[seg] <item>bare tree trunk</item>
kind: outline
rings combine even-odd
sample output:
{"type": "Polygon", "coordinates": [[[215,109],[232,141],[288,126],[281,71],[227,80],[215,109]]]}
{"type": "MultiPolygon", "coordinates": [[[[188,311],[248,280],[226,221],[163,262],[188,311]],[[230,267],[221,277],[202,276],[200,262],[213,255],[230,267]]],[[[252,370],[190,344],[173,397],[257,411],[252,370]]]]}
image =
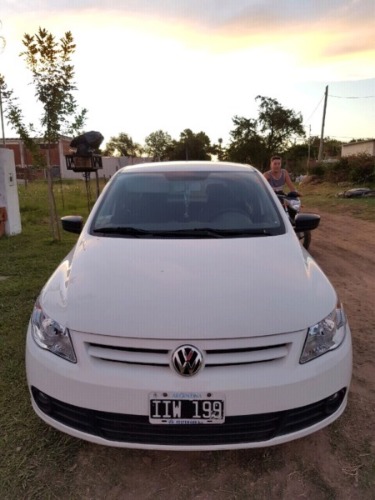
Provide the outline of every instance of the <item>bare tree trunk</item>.
{"type": "Polygon", "coordinates": [[[48,190],[48,194],[50,217],[50,224],[52,235],[53,240],[61,241],[61,236],[59,222],[57,212],[56,202],[53,189],[52,174],[50,163],[50,150],[48,146],[47,155],[47,167],[46,171],[47,175],[48,190]]]}

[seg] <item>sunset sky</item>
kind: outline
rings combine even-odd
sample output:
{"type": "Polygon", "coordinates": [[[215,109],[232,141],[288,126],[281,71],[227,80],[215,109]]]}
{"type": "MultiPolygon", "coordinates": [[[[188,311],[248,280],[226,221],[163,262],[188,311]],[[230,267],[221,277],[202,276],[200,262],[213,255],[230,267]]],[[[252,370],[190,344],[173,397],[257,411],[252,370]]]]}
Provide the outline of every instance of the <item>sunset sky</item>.
{"type": "MultiPolygon", "coordinates": [[[[277,98],[282,105],[302,113],[307,133],[320,136],[325,86],[329,85],[325,135],[345,141],[354,138],[375,138],[375,1],[370,0],[116,0],[105,2],[93,0],[37,1],[1,0],[0,18],[1,22],[0,35],[6,38],[6,46],[0,55],[0,73],[4,74],[8,85],[20,99],[27,121],[37,123],[40,115],[37,111],[30,74],[21,56],[23,34],[35,34],[39,27],[45,28],[59,38],[67,31],[71,31],[77,46],[74,58],[75,80],[78,90],[75,94],[80,106],[89,109],[86,130],[99,130],[106,140],[125,131],[137,142],[143,144],[146,135],[161,128],[177,140],[182,129],[189,128],[194,132],[205,131],[213,143],[222,138],[227,144],[235,115],[256,118],[257,112],[256,95],[277,98]]],[[[6,126],[6,135],[15,137],[15,132],[6,126]]]]}

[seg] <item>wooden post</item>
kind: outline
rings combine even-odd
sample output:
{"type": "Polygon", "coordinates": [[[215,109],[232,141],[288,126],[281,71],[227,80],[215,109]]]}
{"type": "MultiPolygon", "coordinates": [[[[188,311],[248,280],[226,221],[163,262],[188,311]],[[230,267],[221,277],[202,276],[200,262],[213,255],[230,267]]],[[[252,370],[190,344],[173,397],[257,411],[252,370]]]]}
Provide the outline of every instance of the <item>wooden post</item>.
{"type": "Polygon", "coordinates": [[[325,121],[327,102],[328,94],[328,84],[325,89],[325,96],[323,114],[322,123],[321,134],[319,150],[318,157],[318,161],[319,163],[322,159],[323,153],[324,131],[325,121]]]}

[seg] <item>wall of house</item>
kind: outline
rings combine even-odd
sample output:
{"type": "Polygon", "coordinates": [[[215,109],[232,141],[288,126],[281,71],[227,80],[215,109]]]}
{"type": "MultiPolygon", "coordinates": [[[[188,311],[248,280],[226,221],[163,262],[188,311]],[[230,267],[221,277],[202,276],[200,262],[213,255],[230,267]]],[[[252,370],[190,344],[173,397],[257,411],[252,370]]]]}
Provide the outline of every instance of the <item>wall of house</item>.
{"type": "MultiPolygon", "coordinates": [[[[31,154],[25,147],[23,143],[20,139],[6,139],[6,143],[5,147],[12,150],[14,154],[15,162],[17,173],[17,178],[22,179],[26,177],[30,180],[44,177],[43,172],[30,172],[26,167],[32,166],[33,162],[31,154]]],[[[60,174],[62,179],[83,179],[85,175],[81,172],[76,172],[67,169],[66,160],[65,156],[74,153],[70,146],[71,138],[62,136],[57,144],[50,149],[50,166],[60,168],[60,174]]],[[[98,170],[98,177],[108,179],[112,177],[120,168],[137,164],[152,161],[151,158],[115,157],[102,157],[102,162],[103,168],[98,170]]],[[[47,148],[41,145],[41,149],[42,153],[47,154],[47,148]]]]}
{"type": "Polygon", "coordinates": [[[10,142],[6,139],[5,148],[5,149],[9,149],[13,151],[15,164],[17,166],[22,166],[26,165],[25,154],[26,152],[24,147],[22,141],[18,140],[13,140],[15,141],[10,142]]]}
{"type": "Polygon", "coordinates": [[[342,157],[360,154],[367,154],[375,156],[375,139],[370,141],[363,141],[342,145],[342,157]]]}
{"type": "MultiPolygon", "coordinates": [[[[27,150],[23,142],[19,139],[6,139],[5,144],[5,148],[12,150],[14,154],[15,164],[17,168],[22,168],[33,165],[33,161],[31,153],[27,150]]],[[[50,166],[56,165],[60,166],[61,158],[60,151],[61,147],[67,154],[69,151],[70,138],[61,138],[58,143],[49,148],[50,166]]],[[[40,147],[41,152],[46,158],[47,156],[48,150],[47,146],[41,144],[40,147]]]]}

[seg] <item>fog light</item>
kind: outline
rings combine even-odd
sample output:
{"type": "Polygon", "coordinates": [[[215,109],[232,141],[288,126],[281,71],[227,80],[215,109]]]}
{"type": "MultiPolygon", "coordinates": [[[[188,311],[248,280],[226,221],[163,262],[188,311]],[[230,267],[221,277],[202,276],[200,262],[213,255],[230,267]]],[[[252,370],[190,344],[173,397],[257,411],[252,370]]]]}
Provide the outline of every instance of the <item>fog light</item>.
{"type": "Polygon", "coordinates": [[[342,389],[334,394],[328,398],[327,398],[325,406],[325,411],[327,415],[333,414],[340,406],[344,398],[346,390],[342,389]]]}
{"type": "Polygon", "coordinates": [[[52,412],[52,406],[50,397],[44,393],[35,389],[34,388],[33,393],[35,401],[38,406],[44,413],[49,414],[52,412]]]}

